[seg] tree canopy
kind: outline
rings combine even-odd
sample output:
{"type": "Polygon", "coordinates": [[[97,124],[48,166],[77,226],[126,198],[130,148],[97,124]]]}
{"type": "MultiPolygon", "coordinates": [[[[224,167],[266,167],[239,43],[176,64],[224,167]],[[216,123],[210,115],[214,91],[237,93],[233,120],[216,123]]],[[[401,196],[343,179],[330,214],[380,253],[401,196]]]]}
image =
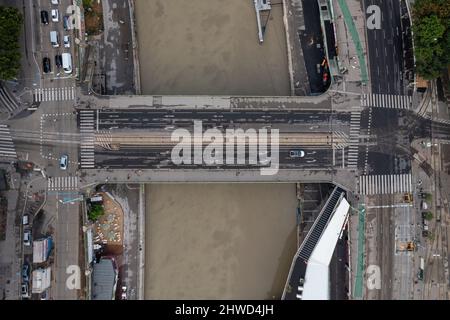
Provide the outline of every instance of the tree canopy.
{"type": "Polygon", "coordinates": [[[424,78],[430,80],[439,77],[443,70],[447,68],[450,63],[450,1],[446,0],[416,0],[413,10],[413,26],[415,50],[416,64],[417,73],[424,78]]]}
{"type": "Polygon", "coordinates": [[[20,62],[21,56],[20,51],[20,47],[18,42],[22,27],[23,19],[22,15],[17,8],[0,6],[0,79],[7,80],[15,78],[20,68],[20,62]]]}
{"type": "Polygon", "coordinates": [[[90,209],[89,213],[88,214],[88,218],[92,221],[97,221],[99,217],[101,217],[104,213],[104,209],[102,205],[97,204],[93,204],[90,209]]]}

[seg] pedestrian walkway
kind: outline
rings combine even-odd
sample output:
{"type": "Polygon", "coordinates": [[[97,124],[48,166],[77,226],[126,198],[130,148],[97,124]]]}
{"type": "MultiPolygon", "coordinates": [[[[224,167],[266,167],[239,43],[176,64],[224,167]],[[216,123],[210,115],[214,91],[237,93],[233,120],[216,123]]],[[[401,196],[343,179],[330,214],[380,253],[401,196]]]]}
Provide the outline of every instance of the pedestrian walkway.
{"type": "Polygon", "coordinates": [[[95,140],[94,131],[94,126],[95,114],[93,110],[80,110],[80,121],[79,123],[80,127],[81,141],[80,150],[81,168],[84,169],[94,168],[95,162],[95,149],[94,138],[95,140]]]}
{"type": "Polygon", "coordinates": [[[371,195],[390,194],[399,193],[412,192],[412,179],[411,174],[392,174],[390,175],[364,175],[359,177],[359,193],[363,195],[371,195]]]}
{"type": "Polygon", "coordinates": [[[365,210],[364,206],[360,204],[358,210],[359,219],[358,220],[358,242],[357,261],[355,281],[354,294],[354,299],[363,299],[364,276],[365,262],[364,264],[365,248],[365,210]]]}
{"type": "Polygon", "coordinates": [[[48,191],[65,191],[78,190],[78,178],[75,176],[68,176],[64,177],[50,177],[48,180],[48,191]]]}
{"type": "MultiPolygon", "coordinates": [[[[360,26],[356,26],[353,14],[353,11],[351,12],[346,0],[338,0],[339,6],[343,14],[347,29],[350,34],[358,57],[360,70],[361,78],[362,83],[367,84],[368,82],[368,75],[365,56],[364,47],[361,42],[358,30],[360,26]]],[[[354,2],[358,5],[357,8],[360,8],[360,4],[356,1],[354,2]]],[[[361,34],[361,38],[365,35],[361,34]]],[[[353,6],[351,10],[354,10],[353,6]]],[[[364,27],[364,25],[361,26],[364,27]]]]}
{"type": "Polygon", "coordinates": [[[390,108],[393,109],[411,109],[412,105],[412,96],[400,95],[378,94],[363,94],[361,98],[361,105],[364,107],[390,108]]]}
{"type": "Polygon", "coordinates": [[[17,154],[15,148],[14,143],[12,139],[9,126],[5,125],[0,125],[0,158],[11,158],[15,159],[17,158],[17,154]]]}
{"type": "Polygon", "coordinates": [[[355,110],[351,112],[350,129],[350,142],[347,159],[347,167],[350,169],[357,169],[358,164],[359,146],[359,141],[361,121],[361,112],[359,108],[354,108],[355,110]]]}
{"type": "Polygon", "coordinates": [[[34,102],[60,101],[67,101],[75,99],[75,87],[58,87],[56,88],[42,88],[34,89],[33,92],[34,102]]]}

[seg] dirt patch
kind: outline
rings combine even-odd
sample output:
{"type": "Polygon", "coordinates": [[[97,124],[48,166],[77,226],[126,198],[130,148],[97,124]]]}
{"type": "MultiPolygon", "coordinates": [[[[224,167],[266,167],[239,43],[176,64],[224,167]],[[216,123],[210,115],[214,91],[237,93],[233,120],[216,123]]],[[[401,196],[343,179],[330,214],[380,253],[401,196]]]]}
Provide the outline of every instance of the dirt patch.
{"type": "Polygon", "coordinates": [[[89,35],[97,35],[103,32],[104,27],[103,26],[103,11],[101,1],[98,2],[94,0],[84,0],[83,3],[84,8],[85,24],[86,32],[89,35]]]}
{"type": "Polygon", "coordinates": [[[149,185],[147,189],[145,299],[280,299],[296,247],[296,184],[223,184],[193,185],[149,185]]]}
{"type": "Polygon", "coordinates": [[[123,218],[124,214],[122,209],[120,205],[115,201],[106,193],[98,193],[103,199],[104,214],[99,218],[94,227],[95,232],[94,237],[94,243],[105,245],[114,246],[123,246],[123,218]]]}
{"type": "Polygon", "coordinates": [[[283,21],[282,5],[274,5],[267,26],[264,44],[258,42],[256,16],[253,1],[231,0],[226,1],[216,0],[166,1],[158,0],[136,0],[137,35],[139,46],[139,54],[142,94],[183,95],[239,95],[282,96],[290,94],[285,31],[283,21]]]}

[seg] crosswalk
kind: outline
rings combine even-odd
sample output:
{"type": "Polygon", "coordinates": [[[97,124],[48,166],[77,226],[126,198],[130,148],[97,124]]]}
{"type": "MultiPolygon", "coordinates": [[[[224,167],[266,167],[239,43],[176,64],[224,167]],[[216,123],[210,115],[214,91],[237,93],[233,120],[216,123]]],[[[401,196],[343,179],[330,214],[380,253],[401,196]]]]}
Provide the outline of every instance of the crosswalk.
{"type": "Polygon", "coordinates": [[[411,174],[392,174],[390,175],[364,175],[359,177],[359,193],[363,195],[373,195],[390,194],[399,193],[412,192],[412,178],[411,174]]]}
{"type": "Polygon", "coordinates": [[[9,126],[5,125],[0,125],[0,158],[4,157],[7,158],[12,158],[16,159],[17,158],[17,154],[15,148],[14,143],[12,139],[9,126]]]}
{"type": "Polygon", "coordinates": [[[67,101],[75,99],[75,87],[59,87],[57,88],[39,88],[33,90],[33,97],[36,102],[59,101],[67,101]]]}
{"type": "Polygon", "coordinates": [[[74,176],[67,176],[65,177],[50,177],[47,182],[48,182],[48,191],[67,191],[78,190],[78,178],[74,176]]]}
{"type": "Polygon", "coordinates": [[[95,149],[94,138],[95,140],[94,131],[94,123],[95,115],[93,110],[80,110],[80,125],[81,143],[80,150],[81,168],[87,169],[94,168],[95,164],[95,149]]]}
{"type": "Polygon", "coordinates": [[[361,105],[364,107],[376,107],[381,108],[402,109],[411,109],[412,100],[412,96],[402,95],[376,94],[363,94],[361,97],[361,105]]]}
{"type": "Polygon", "coordinates": [[[347,159],[347,167],[350,169],[357,169],[358,163],[358,156],[359,140],[361,121],[361,111],[356,109],[351,112],[350,129],[350,141],[347,159]]]}

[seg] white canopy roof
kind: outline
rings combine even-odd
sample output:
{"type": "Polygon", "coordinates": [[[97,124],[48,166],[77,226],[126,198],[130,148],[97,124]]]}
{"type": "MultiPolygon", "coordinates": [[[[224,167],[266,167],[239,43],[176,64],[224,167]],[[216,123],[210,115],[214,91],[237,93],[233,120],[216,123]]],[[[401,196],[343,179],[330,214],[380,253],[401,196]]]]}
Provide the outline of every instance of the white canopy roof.
{"type": "Polygon", "coordinates": [[[302,300],[329,300],[329,265],[338,240],[345,222],[350,206],[346,199],[343,198],[332,217],[312,253],[308,261],[306,272],[302,300]]]}

